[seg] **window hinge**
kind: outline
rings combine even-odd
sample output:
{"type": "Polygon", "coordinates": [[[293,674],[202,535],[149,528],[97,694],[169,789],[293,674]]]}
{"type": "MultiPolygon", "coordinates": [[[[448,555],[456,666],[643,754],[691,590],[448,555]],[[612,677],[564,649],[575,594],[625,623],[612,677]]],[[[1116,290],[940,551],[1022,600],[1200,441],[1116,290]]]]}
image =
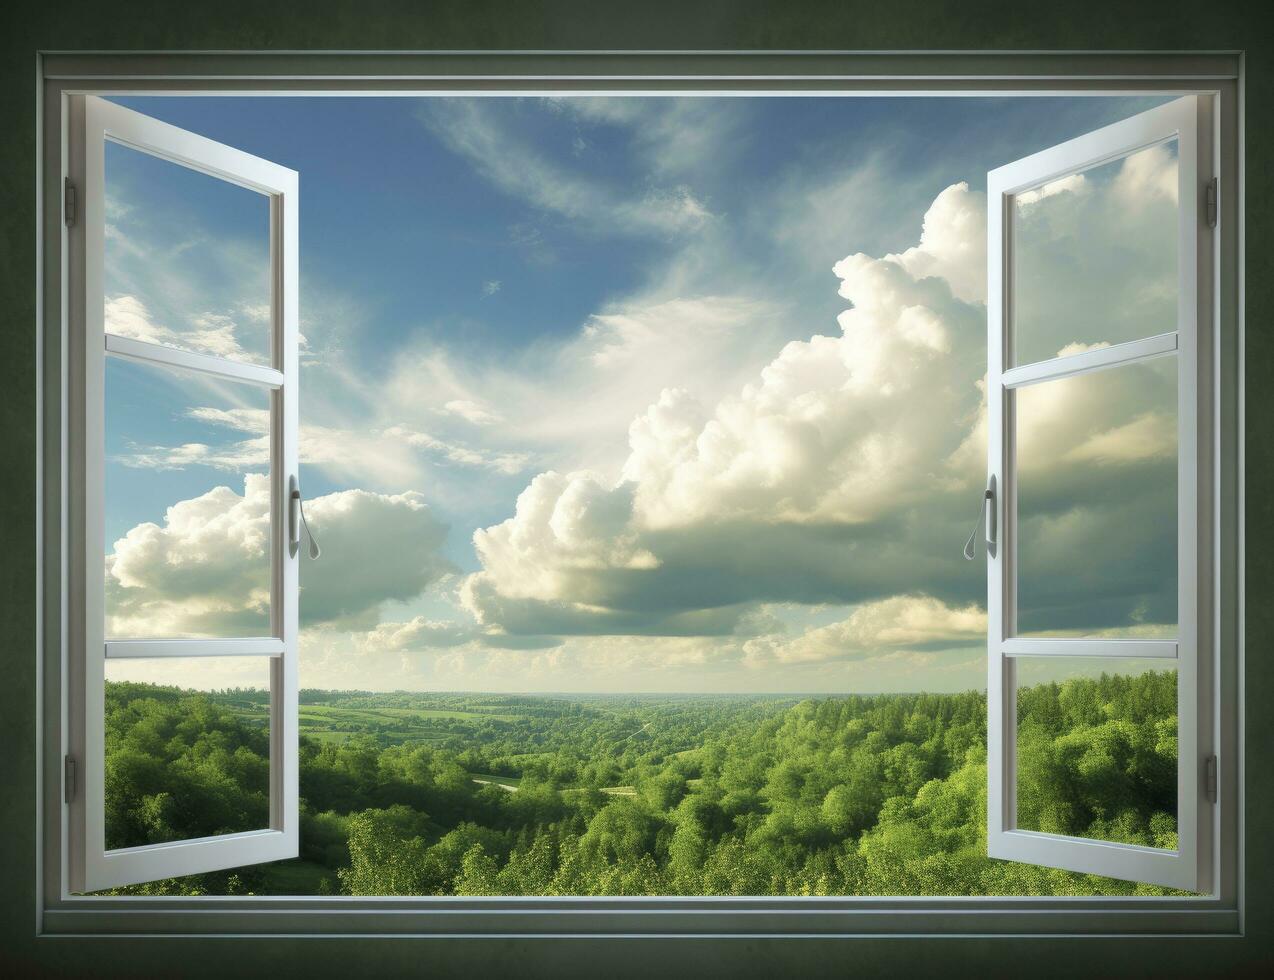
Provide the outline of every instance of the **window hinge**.
{"type": "Polygon", "coordinates": [[[64,183],[64,214],[65,224],[69,227],[74,225],[76,218],[76,206],[77,202],[76,193],[76,189],[73,183],[67,178],[64,183]]]}
{"type": "Polygon", "coordinates": [[[76,764],[75,760],[72,756],[68,755],[64,757],[64,798],[66,803],[72,803],[75,797],[77,787],[76,784],[76,764]]]}
{"type": "Polygon", "coordinates": [[[1217,227],[1218,208],[1218,180],[1214,176],[1208,183],[1205,190],[1206,214],[1207,223],[1209,227],[1213,228],[1217,227]]]}
{"type": "Polygon", "coordinates": [[[1218,796],[1217,756],[1214,754],[1208,756],[1205,762],[1205,788],[1207,799],[1212,803],[1216,803],[1218,796]]]}

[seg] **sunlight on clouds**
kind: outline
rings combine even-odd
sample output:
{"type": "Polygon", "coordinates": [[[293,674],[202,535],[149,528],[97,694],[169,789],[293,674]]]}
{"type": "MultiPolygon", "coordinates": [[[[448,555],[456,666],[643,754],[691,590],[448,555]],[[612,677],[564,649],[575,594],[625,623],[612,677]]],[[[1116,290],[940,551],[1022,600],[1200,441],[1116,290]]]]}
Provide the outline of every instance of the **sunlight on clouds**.
{"type": "MultiPolygon", "coordinates": [[[[932,198],[910,247],[895,236],[897,200],[875,206],[894,178],[878,161],[782,177],[740,215],[709,190],[742,116],[709,100],[555,99],[554,145],[528,140],[520,114],[546,103],[439,99],[420,111],[427,127],[526,214],[502,219],[500,244],[523,265],[570,259],[552,230],[565,219],[584,238],[621,237],[661,249],[629,292],[531,342],[474,351],[445,330],[410,333],[372,373],[338,350],[361,339],[345,322],[368,315],[355,307],[320,314],[324,356],[307,359],[300,457],[329,479],[359,486],[306,503],[325,558],[303,566],[302,655],[307,686],[525,690],[962,689],[980,684],[983,578],[958,555],[985,472],[985,198],[962,180],[932,198]],[[441,554],[447,530],[438,511],[467,514],[478,571],[462,575],[441,554]],[[838,257],[822,292],[802,280],[786,292],[775,283],[799,267],[825,269],[838,257]],[[606,175],[595,163],[618,144],[642,179],[606,175]],[[864,227],[894,220],[878,249],[864,227]],[[831,322],[834,285],[847,307],[831,322]],[[763,257],[747,255],[745,234],[763,257]]],[[[1175,449],[1175,421],[1154,405],[1155,385],[1142,379],[1114,388],[1091,375],[1038,401],[1019,434],[1036,448],[1023,470],[1056,492],[1034,521],[1045,567],[1060,576],[1068,542],[1082,541],[1091,566],[1126,571],[1135,513],[1105,505],[1115,479],[1131,500],[1175,449]],[[1086,488],[1073,484],[1080,463],[1104,475],[1086,488]]],[[[244,630],[267,610],[265,592],[233,563],[236,556],[264,560],[266,499],[251,475],[242,494],[221,486],[170,508],[163,522],[133,527],[107,560],[112,629],[151,635],[244,630]]],[[[1175,201],[1176,158],[1155,146],[1126,158],[1105,178],[1071,175],[1017,196],[1030,221],[1064,239],[1078,222],[1113,237],[1158,221],[1155,202],[1175,201]]],[[[268,459],[268,412],[198,403],[184,417],[225,432],[168,446],[135,445],[118,462],[151,470],[258,466],[268,459]]],[[[179,333],[125,289],[107,314],[122,335],[229,356],[239,327],[268,322],[267,306],[203,314],[179,333]]],[[[1096,575],[1106,603],[1085,613],[1109,633],[1159,635],[1162,604],[1142,576],[1122,590],[1096,575]]],[[[1104,261],[1100,293],[1164,305],[1163,284],[1104,261]]],[[[517,274],[495,263],[463,281],[470,300],[517,301],[517,274]]],[[[1064,356],[1097,346],[1066,320],[1045,347],[1064,356]]],[[[1038,282],[1037,297],[1044,310],[1070,310],[1066,284],[1038,282]]]]}
{"type": "Polygon", "coordinates": [[[556,468],[618,473],[626,454],[624,442],[614,438],[666,388],[693,385],[701,397],[716,398],[739,386],[770,358],[785,321],[776,305],[746,296],[706,296],[620,305],[590,317],[576,333],[558,345],[539,345],[514,357],[493,357],[476,363],[444,348],[409,349],[399,356],[388,384],[380,389],[378,415],[390,425],[421,431],[489,457],[524,454],[551,459],[556,468]],[[481,426],[448,432],[436,416],[481,426]]]}
{"type": "MultiPolygon", "coordinates": [[[[959,297],[976,298],[985,255],[983,242],[968,240],[983,228],[983,199],[959,183],[944,190],[927,212],[919,246],[880,259],[856,253],[835,264],[841,293],[853,306],[839,315],[840,334],[789,342],[753,379],[709,408],[688,389],[665,388],[629,426],[629,453],[616,482],[587,471],[536,476],[508,521],[474,532],[475,546],[483,567],[463,588],[466,605],[479,621],[515,632],[616,633],[640,617],[644,632],[678,635],[697,621],[718,634],[732,632],[750,603],[796,598],[785,578],[802,582],[806,595],[853,602],[883,618],[957,609],[974,637],[984,626],[949,584],[959,579],[959,530],[934,538],[941,521],[968,521],[962,501],[983,471],[982,361],[984,318],[980,307],[959,297]],[[824,561],[805,528],[839,541],[840,562],[824,561]],[[936,606],[918,606],[905,595],[924,580],[936,606]]],[[[1021,435],[1038,448],[1031,465],[1062,475],[1078,461],[1159,459],[1169,449],[1173,423],[1148,407],[1156,382],[1140,378],[1120,387],[1092,374],[1048,392],[1021,435]]],[[[868,611],[786,649],[793,658],[819,659],[818,651],[858,642],[868,611]]],[[[1104,520],[1128,526],[1127,515],[1098,510],[1084,514],[1097,556],[1104,520]]]]}
{"type": "Polygon", "coordinates": [[[1079,173],[1068,175],[1035,188],[1015,195],[1015,202],[1021,206],[1028,206],[1058,194],[1068,193],[1081,194],[1088,190],[1089,186],[1083,174],[1079,173]]]}
{"type": "Polygon", "coordinates": [[[1158,196],[1175,205],[1178,201],[1178,170],[1176,156],[1164,145],[1156,145],[1126,157],[1114,182],[1114,190],[1128,206],[1139,207],[1151,202],[1158,196]]]}
{"type": "Polygon", "coordinates": [[[865,659],[904,649],[912,652],[942,648],[980,645],[985,642],[987,623],[985,610],[974,604],[957,609],[929,596],[903,595],[861,605],[842,621],[808,631],[796,637],[764,637],[748,641],[746,647],[750,664],[758,666],[770,661],[795,662],[865,659]]]}
{"type": "MultiPolygon", "coordinates": [[[[269,481],[263,474],[247,474],[242,496],[224,485],[168,508],[162,524],[141,523],[115,542],[106,560],[108,634],[113,636],[266,635],[269,631],[269,481]]],[[[301,615],[304,623],[334,622],[375,625],[382,603],[412,598],[453,568],[440,553],[446,531],[416,492],[389,496],[351,489],[308,500],[306,516],[327,552],[340,558],[303,565],[301,615]]]]}
{"type": "MultiPolygon", "coordinates": [[[[133,295],[119,295],[105,301],[105,329],[107,333],[144,342],[190,350],[195,352],[229,359],[254,361],[260,359],[242,349],[237,334],[239,325],[235,318],[224,314],[204,312],[191,316],[184,329],[176,330],[155,322],[144,303],[133,295]]],[[[255,321],[261,312],[257,307],[245,307],[239,312],[255,321]]],[[[266,307],[264,325],[268,330],[269,312],[266,307]]]]}
{"type": "Polygon", "coordinates": [[[270,495],[268,478],[260,474],[247,474],[242,497],[227,486],[214,487],[201,496],[175,504],[167,510],[162,526],[150,522],[137,525],[115,543],[106,560],[107,635],[123,637],[160,636],[266,635],[269,631],[270,495]]]}
{"type": "Polygon", "coordinates": [[[1072,343],[1122,342],[1172,331],[1177,324],[1177,250],[1179,212],[1175,201],[1178,171],[1175,144],[1148,148],[1017,196],[1012,210],[1014,299],[1013,322],[1014,364],[1025,364],[1051,357],[1053,352],[1072,343]]]}
{"type": "Polygon", "coordinates": [[[924,217],[919,244],[889,258],[899,263],[916,278],[934,276],[945,280],[957,298],[969,303],[985,303],[986,279],[985,197],[981,192],[970,191],[968,184],[962,181],[943,190],[933,202],[924,217]]]}

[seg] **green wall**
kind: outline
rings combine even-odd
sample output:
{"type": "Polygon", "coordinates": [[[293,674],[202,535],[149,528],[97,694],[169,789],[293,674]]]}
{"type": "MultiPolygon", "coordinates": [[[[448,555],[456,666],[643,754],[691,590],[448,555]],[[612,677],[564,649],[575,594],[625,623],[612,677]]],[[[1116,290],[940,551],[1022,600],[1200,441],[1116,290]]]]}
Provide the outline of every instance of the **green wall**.
{"type": "Polygon", "coordinates": [[[6,372],[0,402],[0,604],[4,626],[0,638],[0,973],[16,976],[94,976],[411,974],[648,976],[654,971],[703,975],[850,975],[1241,976],[1271,965],[1274,851],[1273,670],[1269,655],[1274,629],[1274,550],[1256,546],[1274,539],[1274,501],[1263,491],[1274,475],[1269,443],[1274,433],[1274,384],[1247,385],[1247,509],[1246,850],[1247,913],[1245,938],[1066,939],[606,940],[219,939],[35,938],[35,775],[36,53],[42,50],[417,50],[721,49],[752,50],[1245,50],[1247,54],[1247,378],[1268,379],[1274,371],[1274,278],[1270,274],[1274,124],[1274,21],[1269,1],[1087,0],[1046,4],[1024,0],[889,0],[695,0],[628,2],[609,0],[417,0],[222,0],[206,3],[11,0],[0,13],[3,83],[0,96],[0,362],[6,372]]]}

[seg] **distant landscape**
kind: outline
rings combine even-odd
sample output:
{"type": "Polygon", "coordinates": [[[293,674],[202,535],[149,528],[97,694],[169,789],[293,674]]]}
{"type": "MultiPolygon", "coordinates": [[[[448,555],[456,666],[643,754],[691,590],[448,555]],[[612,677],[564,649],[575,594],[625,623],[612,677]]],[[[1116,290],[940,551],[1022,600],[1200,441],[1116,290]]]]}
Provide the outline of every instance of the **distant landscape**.
{"type": "MultiPolygon", "coordinates": [[[[508,695],[304,690],[300,698],[302,827],[300,859],[121,889],[136,894],[555,895],[1013,895],[1166,894],[1161,888],[988,859],[985,842],[985,696],[981,692],[827,697],[748,695],[508,695]]],[[[1018,691],[1021,827],[1169,848],[1176,846],[1176,677],[1169,671],[1042,684],[1018,691]]],[[[261,828],[268,823],[268,694],[260,690],[192,691],[130,682],[107,684],[107,845],[113,848],[261,828]]]]}

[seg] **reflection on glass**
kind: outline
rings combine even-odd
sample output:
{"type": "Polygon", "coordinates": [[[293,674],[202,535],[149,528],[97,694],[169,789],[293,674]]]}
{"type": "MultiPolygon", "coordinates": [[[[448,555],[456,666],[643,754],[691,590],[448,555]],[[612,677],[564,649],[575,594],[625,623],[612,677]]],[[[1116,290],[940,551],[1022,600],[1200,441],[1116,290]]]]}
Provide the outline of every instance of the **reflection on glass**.
{"type": "Polygon", "coordinates": [[[269,748],[270,660],[263,657],[106,660],[105,713],[105,833],[107,850],[264,829],[269,828],[269,748]]]}
{"type": "Polygon", "coordinates": [[[269,463],[270,404],[268,391],[251,385],[213,380],[194,374],[108,357],[106,364],[105,594],[106,635],[113,638],[266,636],[270,634],[271,533],[269,463]]]}
{"type": "Polygon", "coordinates": [[[108,140],[105,147],[106,229],[104,280],[106,332],[121,336],[210,355],[263,364],[270,363],[270,205],[267,196],[108,140]]]}
{"type": "Polygon", "coordinates": [[[1173,660],[1082,657],[1017,657],[1016,663],[1017,763],[1017,829],[1167,849],[1177,847],[1177,673],[1173,660]]]}
{"type": "Polygon", "coordinates": [[[1177,633],[1177,357],[1170,356],[1020,388],[1014,392],[1017,466],[1017,635],[1171,637],[1177,633]]]}
{"type": "Polygon", "coordinates": [[[1078,174],[1071,174],[1014,197],[1012,240],[1014,365],[1025,364],[1085,350],[1093,346],[1119,343],[1173,331],[1177,328],[1177,145],[1175,139],[1078,174]]]}

